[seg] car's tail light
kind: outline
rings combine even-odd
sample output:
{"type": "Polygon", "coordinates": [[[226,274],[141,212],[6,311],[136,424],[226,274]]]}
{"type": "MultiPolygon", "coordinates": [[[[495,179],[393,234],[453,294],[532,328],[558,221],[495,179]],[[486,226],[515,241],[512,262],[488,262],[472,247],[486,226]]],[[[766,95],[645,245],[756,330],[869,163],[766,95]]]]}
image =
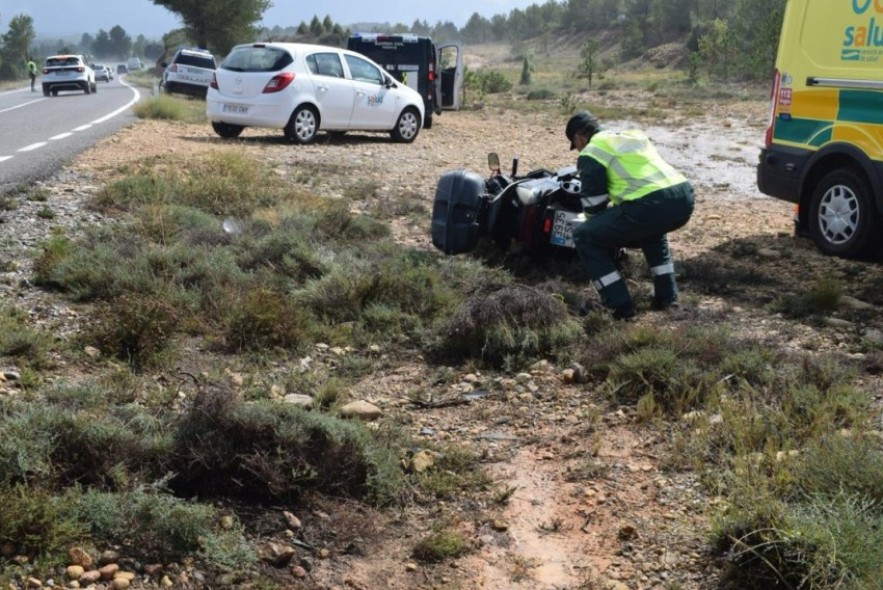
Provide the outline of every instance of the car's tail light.
{"type": "Polygon", "coordinates": [[[268,82],[263,91],[263,93],[275,93],[284,90],[294,79],[296,75],[292,72],[283,72],[275,76],[268,82]]]}
{"type": "Polygon", "coordinates": [[[772,144],[775,118],[780,97],[780,89],[781,75],[777,68],[774,72],[771,88],[771,93],[769,109],[768,126],[765,135],[765,146],[768,147],[772,144]]]}
{"type": "Polygon", "coordinates": [[[42,74],[45,75],[49,73],[49,69],[47,68],[43,68],[42,70],[42,74]]]}
{"type": "Polygon", "coordinates": [[[212,88],[216,90],[220,90],[219,89],[216,76],[213,72],[212,77],[209,86],[212,88]]]}
{"type": "Polygon", "coordinates": [[[85,67],[81,66],[80,66],[76,68],[76,70],[77,72],[82,73],[85,71],[85,67]]]}
{"type": "Polygon", "coordinates": [[[430,82],[434,81],[435,77],[434,66],[434,64],[430,63],[429,65],[427,77],[430,82]]]}

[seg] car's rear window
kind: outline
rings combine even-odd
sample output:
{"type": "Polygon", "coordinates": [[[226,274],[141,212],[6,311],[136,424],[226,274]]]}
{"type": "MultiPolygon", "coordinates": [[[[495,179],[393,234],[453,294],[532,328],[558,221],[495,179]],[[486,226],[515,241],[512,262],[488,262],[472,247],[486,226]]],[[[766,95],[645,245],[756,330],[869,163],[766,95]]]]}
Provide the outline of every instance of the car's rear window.
{"type": "Polygon", "coordinates": [[[229,70],[245,72],[274,72],[282,69],[293,62],[292,56],[288,52],[276,47],[243,47],[233,50],[223,61],[220,67],[229,70]]]}
{"type": "Polygon", "coordinates": [[[79,66],[80,64],[79,59],[75,57],[70,57],[68,58],[47,58],[45,66],[49,67],[70,66],[79,66]]]}
{"type": "Polygon", "coordinates": [[[185,53],[180,53],[175,62],[179,64],[203,68],[215,70],[216,66],[214,59],[210,57],[185,53]]]}

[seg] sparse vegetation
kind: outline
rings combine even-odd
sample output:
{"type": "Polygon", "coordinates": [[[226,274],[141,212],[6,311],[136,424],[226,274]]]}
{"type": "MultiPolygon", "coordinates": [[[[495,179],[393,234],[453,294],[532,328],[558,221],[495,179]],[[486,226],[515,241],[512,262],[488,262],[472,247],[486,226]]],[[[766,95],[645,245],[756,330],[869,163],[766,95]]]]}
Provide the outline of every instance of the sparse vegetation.
{"type": "MultiPolygon", "coordinates": [[[[487,512],[520,506],[522,488],[487,474],[484,465],[533,446],[546,410],[559,407],[568,435],[553,440],[546,461],[569,465],[563,479],[580,490],[623,476],[623,466],[598,454],[613,427],[645,428],[640,452],[654,460],[654,482],[692,473],[712,502],[694,509],[715,517],[707,535],[734,588],[809,587],[825,590],[879,587],[883,475],[875,390],[883,360],[866,333],[860,356],[848,345],[817,347],[797,332],[774,334],[763,322],[775,313],[803,329],[841,311],[850,280],[870,273],[863,263],[848,264],[800,286],[777,274],[779,258],[762,258],[752,240],[732,239],[708,255],[678,262],[688,298],[706,296],[753,309],[751,329],[731,324],[727,313],[689,305],[668,319],[620,325],[597,313],[581,318],[571,311],[583,288],[571,285],[572,271],[491,256],[449,258],[395,241],[393,222],[427,223],[426,196],[411,187],[398,193],[337,163],[297,162],[285,176],[266,163],[226,149],[205,155],[151,157],[123,169],[94,196],[91,206],[115,222],[77,232],[52,231],[35,255],[32,281],[77,305],[77,335],[56,332],[10,298],[0,310],[0,358],[15,369],[0,398],[0,546],[14,546],[36,572],[54,573],[72,544],[118,548],[131,559],[194,562],[215,571],[261,572],[254,540],[295,538],[313,558],[322,549],[355,555],[370,543],[371,510],[387,508],[444,523],[409,537],[407,550],[427,568],[467,554],[475,541],[453,518],[488,528],[487,512]],[[357,397],[379,402],[385,415],[369,425],[337,417],[342,405],[357,397]],[[278,507],[296,507],[309,521],[301,533],[278,522],[278,507]],[[344,177],[336,199],[319,191],[321,175],[344,177]],[[420,450],[432,455],[434,463],[418,473],[407,461],[420,450]],[[312,409],[294,407],[288,394],[308,394],[312,409]],[[500,430],[511,424],[518,438],[509,448],[500,430]],[[582,368],[580,378],[562,373],[576,361],[582,368]],[[85,367],[68,383],[75,362],[85,367]]],[[[709,81],[697,89],[688,75],[616,71],[587,94],[548,71],[549,52],[535,51],[527,101],[511,90],[523,58],[477,74],[475,90],[495,109],[572,111],[609,90],[640,97],[628,106],[600,100],[590,106],[599,117],[660,123],[677,104],[679,118],[744,98],[746,92],[709,81]]],[[[576,526],[552,513],[531,525],[550,539],[576,526]]],[[[512,580],[528,580],[538,564],[514,554],[508,563],[512,580]]],[[[172,120],[188,121],[192,100],[168,106],[162,96],[146,109],[170,110],[172,120]]],[[[49,193],[21,192],[0,202],[3,210],[47,198],[49,193]]],[[[3,554],[0,578],[18,580],[24,568],[3,554]]],[[[879,282],[867,281],[861,297],[879,304],[879,282]]],[[[638,282],[647,269],[631,265],[622,272],[638,282]]],[[[849,310],[850,318],[876,311],[849,310]]]]}

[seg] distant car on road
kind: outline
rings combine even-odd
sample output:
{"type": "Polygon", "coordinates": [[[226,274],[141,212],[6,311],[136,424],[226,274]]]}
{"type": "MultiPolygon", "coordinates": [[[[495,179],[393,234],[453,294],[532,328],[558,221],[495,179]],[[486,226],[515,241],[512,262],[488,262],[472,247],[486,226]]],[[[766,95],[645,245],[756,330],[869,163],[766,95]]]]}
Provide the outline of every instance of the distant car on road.
{"type": "Polygon", "coordinates": [[[95,73],[95,78],[96,82],[100,80],[101,81],[109,82],[112,78],[109,68],[105,65],[101,64],[92,64],[91,66],[95,73]]]}
{"type": "Polygon", "coordinates": [[[282,129],[285,136],[291,143],[306,144],[315,141],[318,131],[341,132],[352,130],[388,132],[395,141],[409,143],[417,137],[424,119],[424,100],[415,90],[396,80],[376,63],[355,52],[336,47],[304,44],[260,42],[235,46],[216,70],[208,91],[206,112],[216,133],[225,138],[235,138],[248,126],[282,129]]]}
{"type": "Polygon", "coordinates": [[[117,69],[117,74],[124,74],[128,73],[128,68],[126,64],[118,64],[117,69]]]}
{"type": "Polygon", "coordinates": [[[65,54],[47,57],[42,70],[41,82],[44,96],[57,96],[58,92],[64,90],[80,90],[87,94],[97,92],[97,87],[94,70],[88,65],[82,55],[71,55],[65,54]]]}
{"type": "Polygon", "coordinates": [[[204,98],[217,65],[214,56],[208,51],[195,48],[179,48],[168,63],[162,63],[164,70],[162,78],[165,92],[170,94],[177,93],[186,94],[204,98]]]}

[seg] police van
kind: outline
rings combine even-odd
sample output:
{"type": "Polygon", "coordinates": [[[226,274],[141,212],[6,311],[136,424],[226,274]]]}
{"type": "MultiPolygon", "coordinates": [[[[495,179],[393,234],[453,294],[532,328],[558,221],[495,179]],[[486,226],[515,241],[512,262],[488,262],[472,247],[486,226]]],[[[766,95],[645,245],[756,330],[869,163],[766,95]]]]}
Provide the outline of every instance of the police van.
{"type": "Polygon", "coordinates": [[[809,235],[824,253],[854,258],[880,249],[883,213],[883,2],[879,0],[787,0],[772,85],[769,125],[757,172],[758,186],[762,193],[798,204],[795,222],[799,233],[809,235]]]}
{"type": "Polygon", "coordinates": [[[463,60],[461,47],[459,43],[436,46],[430,38],[408,33],[397,34],[357,33],[348,38],[347,48],[362,54],[383,67],[397,80],[416,90],[424,98],[425,108],[423,128],[431,128],[433,116],[441,114],[442,110],[458,110],[460,106],[460,93],[463,76],[463,60]]]}

